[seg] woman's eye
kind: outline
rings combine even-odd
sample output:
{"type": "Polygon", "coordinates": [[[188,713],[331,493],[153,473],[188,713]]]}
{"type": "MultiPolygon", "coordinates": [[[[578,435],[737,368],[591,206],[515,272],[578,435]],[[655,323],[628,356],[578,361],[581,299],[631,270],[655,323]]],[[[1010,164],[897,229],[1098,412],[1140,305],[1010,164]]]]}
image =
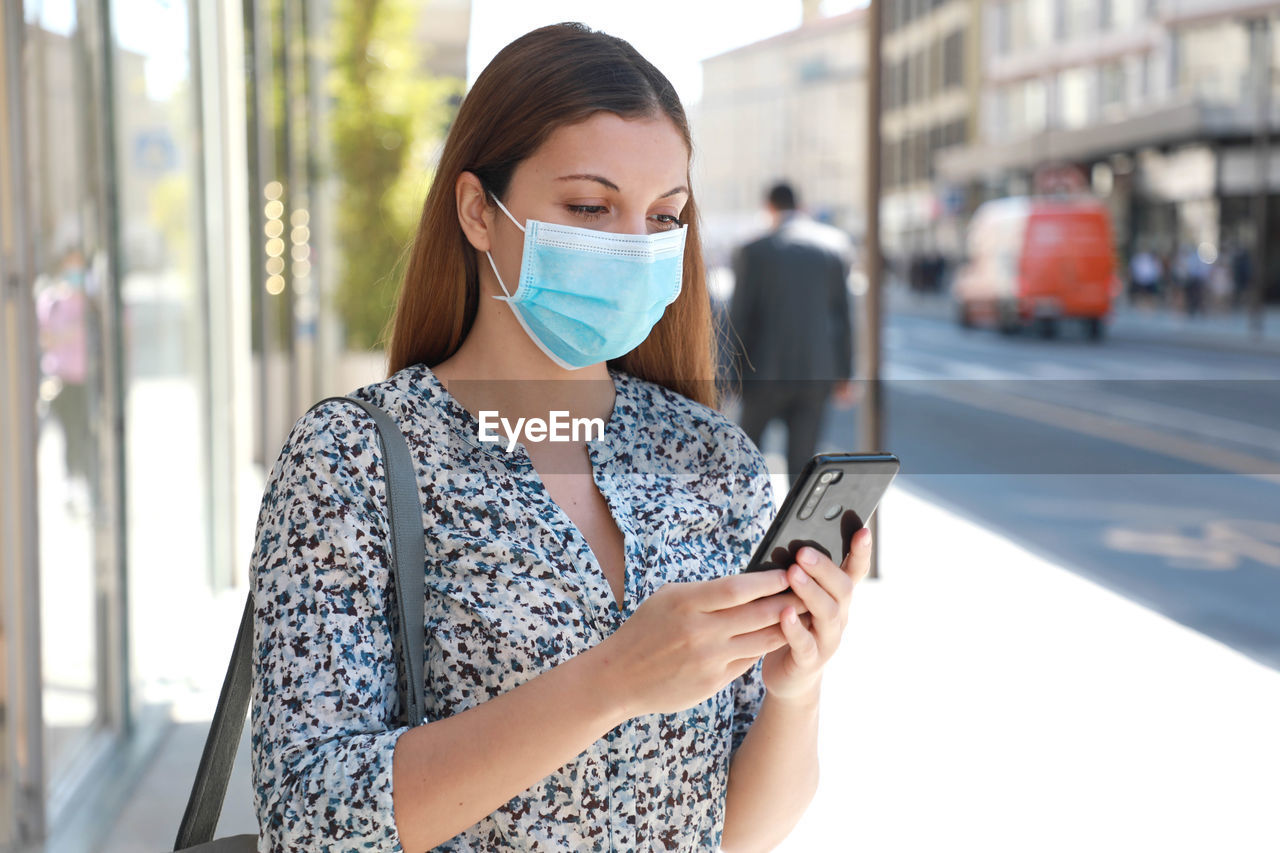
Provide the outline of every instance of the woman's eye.
{"type": "Polygon", "coordinates": [[[607,207],[600,205],[567,205],[568,209],[576,215],[588,220],[593,220],[598,218],[607,212],[607,207]]]}
{"type": "Polygon", "coordinates": [[[670,230],[680,225],[679,217],[668,214],[656,214],[651,218],[659,224],[661,230],[670,230]]]}

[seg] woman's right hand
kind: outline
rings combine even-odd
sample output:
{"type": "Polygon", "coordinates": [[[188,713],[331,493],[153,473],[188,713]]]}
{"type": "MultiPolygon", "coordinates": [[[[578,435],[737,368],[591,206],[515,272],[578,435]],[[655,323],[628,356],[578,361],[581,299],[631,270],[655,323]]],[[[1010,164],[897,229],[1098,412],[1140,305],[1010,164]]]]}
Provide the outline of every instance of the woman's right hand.
{"type": "Polygon", "coordinates": [[[794,593],[774,595],[789,588],[784,569],[731,575],[704,582],[668,582],[646,599],[622,626],[595,648],[608,680],[629,717],[653,713],[674,713],[703,702],[748,670],[761,656],[788,644],[780,626],[781,613],[789,605],[804,613],[805,606],[794,593]]]}

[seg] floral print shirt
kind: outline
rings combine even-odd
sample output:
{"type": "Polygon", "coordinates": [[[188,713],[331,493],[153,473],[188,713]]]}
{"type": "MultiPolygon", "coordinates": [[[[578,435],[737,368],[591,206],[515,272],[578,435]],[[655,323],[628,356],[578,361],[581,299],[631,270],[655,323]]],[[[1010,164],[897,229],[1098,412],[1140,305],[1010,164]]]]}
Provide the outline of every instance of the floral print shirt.
{"type": "MultiPolygon", "coordinates": [[[[772,489],[763,457],[742,431],[720,413],[658,385],[610,367],[617,395],[602,438],[587,441],[594,479],[625,539],[625,596],[619,604],[583,535],[547,492],[522,445],[479,441],[479,424],[425,365],[414,365],[351,394],[388,410],[405,434],[416,468],[425,532],[425,704],[427,723],[459,713],[510,690],[606,639],[663,583],[705,580],[738,572],[774,515],[772,489]]],[[[388,595],[393,588],[387,563],[390,543],[382,462],[373,421],[353,404],[336,401],[316,407],[296,422],[265,485],[251,566],[255,616],[251,742],[252,772],[260,851],[402,851],[393,815],[391,758],[403,725],[388,595]]],[[[443,851],[703,851],[720,845],[729,762],[758,713],[764,696],[759,662],[744,675],[702,703],[678,713],[637,716],[617,727],[565,765],[436,849],[443,851]]]]}

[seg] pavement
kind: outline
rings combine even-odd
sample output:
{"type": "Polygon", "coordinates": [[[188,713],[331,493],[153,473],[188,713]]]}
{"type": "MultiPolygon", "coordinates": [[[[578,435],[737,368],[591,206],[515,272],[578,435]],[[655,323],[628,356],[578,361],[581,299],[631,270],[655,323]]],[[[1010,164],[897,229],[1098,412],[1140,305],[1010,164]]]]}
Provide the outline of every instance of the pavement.
{"type": "MultiPolygon", "coordinates": [[[[845,638],[825,676],[821,730],[821,784],[816,798],[779,851],[1018,851],[1232,851],[1236,853],[1280,850],[1275,804],[1280,801],[1280,673],[1117,595],[967,519],[961,509],[939,505],[914,490],[908,476],[901,476],[881,503],[878,533],[880,579],[859,585],[845,638]]],[[[99,850],[113,852],[170,850],[221,680],[221,669],[208,666],[203,688],[174,700],[170,728],[99,850]]],[[[245,743],[243,739],[219,833],[254,832],[245,743]]],[[[229,597],[219,628],[230,643],[239,611],[229,597]]],[[[775,478],[775,494],[785,494],[785,479],[775,478]]]]}

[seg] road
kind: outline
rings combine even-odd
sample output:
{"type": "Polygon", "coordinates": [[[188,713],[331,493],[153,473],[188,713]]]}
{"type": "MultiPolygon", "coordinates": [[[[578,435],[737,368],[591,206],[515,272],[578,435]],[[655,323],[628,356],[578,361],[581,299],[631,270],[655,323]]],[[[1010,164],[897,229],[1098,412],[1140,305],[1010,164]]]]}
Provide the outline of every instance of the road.
{"type": "MultiPolygon", "coordinates": [[[[1100,584],[1280,670],[1280,356],[1116,338],[1093,344],[1071,330],[1049,341],[1028,334],[1005,337],[989,330],[963,330],[943,318],[890,314],[884,327],[886,449],[902,458],[901,483],[1100,584]]],[[[857,448],[855,411],[828,410],[821,449],[857,448]]],[[[882,572],[911,571],[884,557],[882,572]]],[[[776,434],[763,442],[778,449],[776,434]]]]}

